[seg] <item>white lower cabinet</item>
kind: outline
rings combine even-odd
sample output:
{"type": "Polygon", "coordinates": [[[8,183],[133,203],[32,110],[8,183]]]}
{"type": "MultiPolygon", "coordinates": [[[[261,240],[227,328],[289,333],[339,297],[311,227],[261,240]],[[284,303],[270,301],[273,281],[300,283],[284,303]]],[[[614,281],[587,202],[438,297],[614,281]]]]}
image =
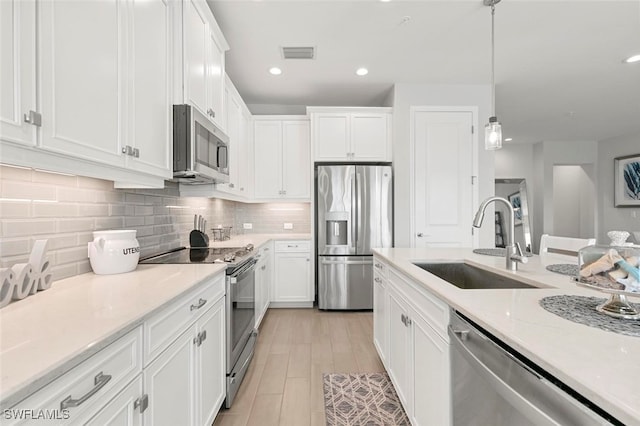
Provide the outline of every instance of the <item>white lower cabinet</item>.
{"type": "MultiPolygon", "coordinates": [[[[196,320],[171,343],[143,370],[144,388],[148,398],[148,407],[144,412],[143,421],[145,426],[168,425],[211,425],[224,400],[226,388],[225,347],[225,299],[217,289],[224,286],[224,273],[203,290],[195,291],[191,301],[189,297],[178,302],[178,306],[171,306],[165,309],[174,312],[180,312],[183,307],[195,316],[196,320]],[[217,294],[217,300],[208,300],[206,294],[217,294]]],[[[163,320],[170,317],[160,311],[156,316],[163,320]]]]}
{"type": "Polygon", "coordinates": [[[271,289],[273,268],[272,263],[272,258],[271,254],[272,250],[272,243],[270,242],[259,249],[259,260],[256,266],[255,281],[255,326],[257,330],[270,304],[271,298],[271,289]]]}
{"type": "Polygon", "coordinates": [[[446,332],[448,321],[448,306],[424,289],[424,285],[413,282],[392,268],[388,268],[380,259],[376,258],[374,264],[374,343],[409,418],[413,425],[451,425],[449,341],[446,332]]]}
{"type": "Polygon", "coordinates": [[[142,377],[140,375],[102,409],[99,413],[86,423],[87,426],[138,426],[142,424],[142,417],[138,409],[142,401],[141,396],[143,393],[143,384],[142,377]]]}
{"type": "Polygon", "coordinates": [[[276,302],[276,306],[291,307],[297,306],[301,307],[308,306],[313,303],[313,284],[311,278],[311,264],[310,241],[275,241],[274,278],[272,301],[276,302]]]}

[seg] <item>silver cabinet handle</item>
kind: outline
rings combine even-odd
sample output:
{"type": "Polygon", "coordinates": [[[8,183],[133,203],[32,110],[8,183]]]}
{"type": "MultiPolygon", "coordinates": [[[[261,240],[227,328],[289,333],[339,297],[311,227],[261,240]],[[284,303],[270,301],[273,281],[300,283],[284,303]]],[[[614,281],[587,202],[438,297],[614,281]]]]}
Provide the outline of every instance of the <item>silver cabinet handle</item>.
{"type": "Polygon", "coordinates": [[[266,265],[263,265],[261,268],[261,270],[266,270],[266,265]]]}
{"type": "Polygon", "coordinates": [[[382,280],[380,278],[376,277],[375,276],[374,281],[378,283],[382,283],[382,280]]]}
{"type": "Polygon", "coordinates": [[[138,148],[134,148],[133,151],[133,155],[135,158],[139,158],[139,156],[140,152],[138,148]]]}
{"type": "Polygon", "coordinates": [[[375,263],[374,266],[378,269],[383,269],[383,265],[379,263],[375,263]]]}
{"type": "Polygon", "coordinates": [[[215,117],[215,113],[210,107],[207,111],[207,114],[213,118],[215,117]]]}
{"type": "Polygon", "coordinates": [[[401,314],[401,322],[406,325],[406,316],[403,314],[401,314]]]}
{"type": "Polygon", "coordinates": [[[205,299],[200,298],[197,305],[192,304],[190,307],[190,311],[196,310],[199,309],[204,306],[207,302],[207,300],[205,299]]]}
{"type": "Polygon", "coordinates": [[[405,315],[406,320],[405,324],[407,327],[411,325],[412,323],[412,321],[410,317],[406,316],[405,315]]]}
{"type": "Polygon", "coordinates": [[[41,114],[32,110],[28,111],[30,112],[24,114],[23,117],[25,123],[31,124],[38,127],[41,127],[42,123],[42,119],[41,114]]]}
{"type": "Polygon", "coordinates": [[[206,330],[199,332],[195,339],[194,337],[194,344],[197,344],[195,345],[200,346],[205,339],[206,341],[206,337],[207,335],[206,330]]]}
{"type": "Polygon", "coordinates": [[[77,407],[84,403],[101,389],[111,380],[112,376],[110,375],[104,375],[102,371],[95,376],[94,381],[94,387],[88,392],[79,399],[73,399],[71,395],[64,399],[60,404],[60,409],[64,410],[71,407],[77,407]]]}
{"type": "Polygon", "coordinates": [[[201,343],[206,340],[207,336],[207,334],[206,330],[205,330],[201,332],[201,338],[200,343],[201,343]]]}
{"type": "Polygon", "coordinates": [[[289,248],[296,248],[299,246],[297,245],[292,245],[290,244],[286,246],[289,248]]]}
{"type": "Polygon", "coordinates": [[[419,232],[421,233],[417,233],[417,237],[423,237],[423,233],[419,232]]]}
{"type": "Polygon", "coordinates": [[[233,188],[236,186],[232,183],[230,183],[228,184],[229,188],[233,188]]]}

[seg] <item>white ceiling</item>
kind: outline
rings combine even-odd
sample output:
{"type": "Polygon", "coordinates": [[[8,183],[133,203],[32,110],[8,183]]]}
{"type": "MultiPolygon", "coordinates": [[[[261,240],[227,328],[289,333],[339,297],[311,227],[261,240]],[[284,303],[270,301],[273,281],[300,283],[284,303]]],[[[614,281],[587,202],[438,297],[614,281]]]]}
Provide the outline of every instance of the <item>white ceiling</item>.
{"type": "MultiPolygon", "coordinates": [[[[350,1],[310,0],[275,1],[207,0],[231,48],[226,55],[227,72],[247,104],[337,106],[381,106],[394,83],[431,84],[490,84],[490,9],[479,0],[350,1]],[[316,60],[283,60],[280,51],[280,46],[316,46],[316,60]],[[283,75],[273,77],[267,71],[272,66],[282,67],[283,75]],[[365,77],[355,76],[355,70],[363,65],[371,72],[365,77]]],[[[622,64],[623,58],[640,53],[640,0],[570,1],[504,0],[496,6],[496,109],[506,137],[513,137],[515,142],[598,140],[640,132],[640,63],[622,64]]]]}

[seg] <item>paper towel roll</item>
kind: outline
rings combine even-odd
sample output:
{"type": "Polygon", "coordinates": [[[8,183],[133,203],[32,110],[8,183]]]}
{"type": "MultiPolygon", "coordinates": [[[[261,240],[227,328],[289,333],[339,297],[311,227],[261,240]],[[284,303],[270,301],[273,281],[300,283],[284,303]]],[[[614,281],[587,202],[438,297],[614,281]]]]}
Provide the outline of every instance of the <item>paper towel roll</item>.
{"type": "Polygon", "coordinates": [[[13,270],[10,268],[0,268],[0,308],[1,308],[7,305],[11,302],[14,290],[15,283],[13,270]]]}
{"type": "Polygon", "coordinates": [[[19,264],[13,265],[11,269],[13,270],[14,276],[15,285],[13,293],[13,300],[19,300],[23,299],[29,295],[35,283],[33,277],[33,270],[32,266],[28,263],[19,264]]]}

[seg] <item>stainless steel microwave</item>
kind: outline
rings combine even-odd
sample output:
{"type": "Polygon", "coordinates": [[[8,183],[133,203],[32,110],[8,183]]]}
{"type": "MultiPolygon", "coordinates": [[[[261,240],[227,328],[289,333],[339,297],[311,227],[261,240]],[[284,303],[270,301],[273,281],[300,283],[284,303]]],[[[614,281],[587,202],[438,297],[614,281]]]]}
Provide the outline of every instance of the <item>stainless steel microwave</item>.
{"type": "Polygon", "coordinates": [[[228,156],[228,148],[229,138],[223,131],[213,124],[209,118],[190,105],[180,104],[182,105],[173,105],[173,161],[174,167],[173,180],[183,183],[201,184],[206,183],[224,183],[229,181],[228,156]]]}

